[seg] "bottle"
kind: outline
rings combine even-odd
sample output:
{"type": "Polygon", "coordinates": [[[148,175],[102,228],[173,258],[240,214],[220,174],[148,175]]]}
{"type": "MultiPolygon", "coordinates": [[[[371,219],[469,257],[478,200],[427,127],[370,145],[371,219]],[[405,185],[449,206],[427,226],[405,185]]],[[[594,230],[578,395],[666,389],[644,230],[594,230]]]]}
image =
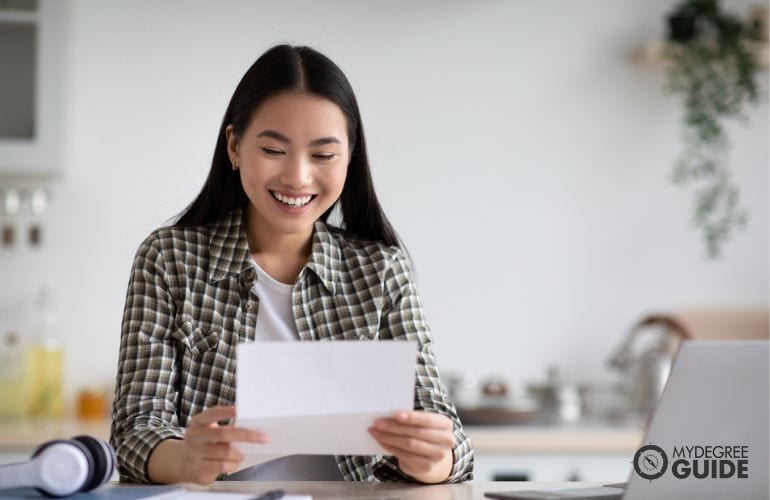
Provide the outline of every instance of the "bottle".
{"type": "Polygon", "coordinates": [[[56,328],[50,290],[44,287],[40,292],[36,301],[33,319],[32,333],[26,355],[28,395],[27,399],[29,416],[34,417],[56,419],[61,418],[64,413],[63,382],[63,344],[56,334],[56,328]]]}
{"type": "Polygon", "coordinates": [[[102,420],[107,418],[107,397],[105,392],[100,386],[91,386],[83,388],[78,394],[77,399],[76,412],[77,418],[84,421],[95,420],[102,420]]]}
{"type": "Polygon", "coordinates": [[[10,329],[0,340],[0,420],[18,421],[22,419],[26,413],[24,359],[24,350],[18,334],[10,329]]]}

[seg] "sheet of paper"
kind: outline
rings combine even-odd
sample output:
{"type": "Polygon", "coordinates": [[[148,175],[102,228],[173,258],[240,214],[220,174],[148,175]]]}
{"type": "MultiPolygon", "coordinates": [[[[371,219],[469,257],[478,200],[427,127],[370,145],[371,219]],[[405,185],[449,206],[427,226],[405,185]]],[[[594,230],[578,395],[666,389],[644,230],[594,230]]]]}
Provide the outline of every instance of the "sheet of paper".
{"type": "Polygon", "coordinates": [[[417,343],[404,341],[336,341],[331,342],[259,342],[239,345],[237,352],[236,398],[237,414],[236,426],[259,430],[270,436],[271,442],[266,444],[240,443],[235,445],[248,456],[243,467],[281,456],[294,454],[353,455],[387,454],[367,432],[376,418],[392,415],[393,411],[413,409],[417,343]]]}

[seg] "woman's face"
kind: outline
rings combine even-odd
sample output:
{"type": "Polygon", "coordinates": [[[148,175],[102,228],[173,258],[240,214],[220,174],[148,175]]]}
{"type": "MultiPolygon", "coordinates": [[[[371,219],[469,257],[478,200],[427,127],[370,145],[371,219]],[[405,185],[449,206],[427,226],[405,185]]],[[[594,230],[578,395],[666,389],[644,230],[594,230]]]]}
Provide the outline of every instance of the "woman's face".
{"type": "Polygon", "coordinates": [[[262,228],[282,234],[311,234],[316,220],[336,202],[342,192],[350,159],[346,117],[336,104],[323,98],[293,92],[278,94],[268,99],[259,106],[241,137],[235,137],[231,125],[227,127],[228,151],[232,163],[239,167],[242,186],[250,201],[249,213],[262,228]]]}

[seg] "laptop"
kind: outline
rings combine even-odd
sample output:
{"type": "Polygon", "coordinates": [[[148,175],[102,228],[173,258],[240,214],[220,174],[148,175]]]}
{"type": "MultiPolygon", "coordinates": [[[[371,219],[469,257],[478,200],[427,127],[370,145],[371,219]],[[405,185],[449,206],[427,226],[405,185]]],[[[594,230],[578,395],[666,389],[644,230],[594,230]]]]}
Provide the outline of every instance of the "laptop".
{"type": "Polygon", "coordinates": [[[644,441],[633,457],[629,482],[624,485],[542,491],[487,492],[486,497],[503,500],[588,499],[617,499],[634,500],[654,498],[679,499],[765,499],[770,498],[768,449],[770,445],[770,346],[767,341],[686,341],[681,344],[664,390],[648,423],[644,441]]]}

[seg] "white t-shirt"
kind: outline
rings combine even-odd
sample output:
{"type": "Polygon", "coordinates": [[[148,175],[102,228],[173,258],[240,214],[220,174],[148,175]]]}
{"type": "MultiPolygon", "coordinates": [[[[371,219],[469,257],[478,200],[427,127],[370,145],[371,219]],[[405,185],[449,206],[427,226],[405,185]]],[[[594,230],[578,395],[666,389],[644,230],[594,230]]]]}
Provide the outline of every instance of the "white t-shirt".
{"type": "MultiPolygon", "coordinates": [[[[256,332],[256,341],[298,341],[299,337],[293,317],[291,296],[293,285],[281,283],[270,276],[253,260],[257,276],[257,281],[254,286],[254,290],[259,299],[256,332]]],[[[225,480],[248,481],[307,480],[344,480],[332,455],[291,455],[270,460],[227,476],[225,480]]]]}
{"type": "Polygon", "coordinates": [[[292,285],[279,282],[266,273],[256,262],[252,260],[257,274],[257,280],[254,286],[254,290],[259,299],[259,306],[256,329],[255,341],[273,341],[288,340],[295,341],[299,339],[292,311],[292,285]]]}

